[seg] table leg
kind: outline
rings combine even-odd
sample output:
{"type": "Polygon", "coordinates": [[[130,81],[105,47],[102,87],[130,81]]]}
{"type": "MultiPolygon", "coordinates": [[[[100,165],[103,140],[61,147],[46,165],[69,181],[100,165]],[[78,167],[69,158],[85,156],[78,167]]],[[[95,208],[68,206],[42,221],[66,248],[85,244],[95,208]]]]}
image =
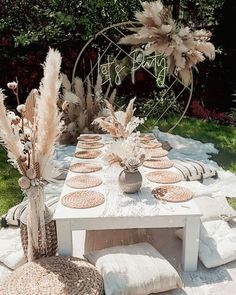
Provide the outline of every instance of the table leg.
{"type": "Polygon", "coordinates": [[[185,226],[183,230],[183,243],[182,264],[184,271],[195,271],[197,270],[198,258],[199,242],[200,222],[200,217],[187,217],[186,220],[185,226]]]}
{"type": "Polygon", "coordinates": [[[70,221],[64,220],[56,220],[57,231],[58,247],[58,254],[64,256],[72,256],[73,254],[72,234],[72,233],[70,221]]]}

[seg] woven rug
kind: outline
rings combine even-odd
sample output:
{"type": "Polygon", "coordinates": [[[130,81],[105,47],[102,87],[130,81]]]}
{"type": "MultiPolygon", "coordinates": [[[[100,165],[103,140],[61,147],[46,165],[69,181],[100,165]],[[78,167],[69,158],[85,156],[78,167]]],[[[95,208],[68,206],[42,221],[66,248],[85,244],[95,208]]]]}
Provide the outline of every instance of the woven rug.
{"type": "Polygon", "coordinates": [[[102,154],[102,152],[98,150],[94,150],[89,151],[79,151],[75,153],[75,157],[83,159],[92,159],[96,158],[102,154]]]}
{"type": "Polygon", "coordinates": [[[63,196],[61,201],[64,206],[71,208],[79,209],[83,209],[95,207],[100,205],[104,203],[105,199],[103,195],[101,193],[94,191],[89,191],[85,190],[83,191],[79,191],[70,193],[64,196],[63,196]]]}
{"type": "Polygon", "coordinates": [[[82,135],[77,139],[80,141],[85,142],[89,142],[98,141],[102,139],[101,136],[97,135],[82,135]]]}
{"type": "Polygon", "coordinates": [[[193,195],[192,191],[186,188],[179,186],[172,185],[166,186],[168,185],[164,186],[161,186],[156,188],[152,190],[152,194],[157,198],[163,200],[171,202],[181,202],[189,200],[193,197],[193,195]]]}
{"type": "Polygon", "coordinates": [[[102,169],[102,166],[100,164],[86,163],[77,163],[70,166],[70,171],[77,173],[90,173],[98,171],[102,169]]]}
{"type": "Polygon", "coordinates": [[[66,185],[67,185],[73,188],[79,189],[83,189],[90,188],[98,186],[103,182],[101,178],[97,176],[95,176],[84,174],[86,175],[81,175],[72,177],[66,180],[66,185]]]}
{"type": "Polygon", "coordinates": [[[157,159],[153,161],[149,160],[151,161],[145,161],[143,164],[144,167],[155,169],[164,169],[171,168],[174,164],[173,162],[167,159],[157,159]]]}
{"type": "Polygon", "coordinates": [[[57,256],[57,257],[42,258],[33,262],[29,262],[20,267],[9,276],[0,286],[0,295],[103,295],[103,279],[95,267],[86,261],[78,258],[57,256]]]}
{"type": "Polygon", "coordinates": [[[148,142],[151,140],[154,140],[155,138],[155,136],[151,135],[144,134],[140,134],[139,139],[140,137],[140,140],[148,142]]]}
{"type": "Polygon", "coordinates": [[[182,175],[176,173],[171,171],[154,171],[146,174],[147,179],[152,182],[155,182],[164,184],[175,183],[179,182],[184,179],[183,178],[182,175]]]}
{"type": "Polygon", "coordinates": [[[104,144],[99,142],[93,142],[87,143],[89,142],[78,142],[77,147],[83,149],[96,149],[104,147],[104,144]]]}

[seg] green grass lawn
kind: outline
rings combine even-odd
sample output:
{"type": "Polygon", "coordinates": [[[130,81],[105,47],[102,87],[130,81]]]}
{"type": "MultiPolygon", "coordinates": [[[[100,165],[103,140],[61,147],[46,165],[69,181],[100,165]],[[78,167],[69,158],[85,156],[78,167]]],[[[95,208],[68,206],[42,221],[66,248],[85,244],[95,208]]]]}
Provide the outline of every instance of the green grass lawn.
{"type": "Polygon", "coordinates": [[[7,161],[7,156],[5,151],[0,146],[0,216],[5,213],[8,209],[21,201],[22,197],[22,195],[18,185],[18,181],[19,175],[16,169],[13,168],[7,161]]]}
{"type": "MultiPolygon", "coordinates": [[[[219,151],[219,155],[213,155],[213,159],[221,166],[226,169],[236,173],[236,128],[225,126],[214,125],[205,121],[191,118],[184,118],[173,132],[173,134],[177,134],[185,137],[189,137],[205,142],[213,142],[219,151]]],[[[22,195],[17,183],[19,175],[18,172],[7,163],[7,159],[5,151],[0,146],[0,216],[6,212],[12,206],[20,202],[22,198],[22,195]]],[[[165,131],[169,129],[173,124],[175,118],[164,120],[158,123],[160,130],[165,131]]],[[[149,132],[153,129],[155,120],[149,119],[141,129],[141,131],[149,132]]],[[[230,204],[236,209],[236,199],[230,200],[230,204]]]]}
{"type": "MultiPolygon", "coordinates": [[[[210,123],[206,121],[192,118],[184,118],[172,133],[185,137],[190,137],[205,143],[210,142],[214,144],[219,151],[218,155],[213,155],[212,158],[215,161],[223,168],[232,172],[236,174],[236,128],[228,126],[222,126],[210,123]]],[[[157,124],[155,124],[155,119],[147,119],[146,124],[142,127],[141,131],[146,132],[150,132],[157,125],[161,131],[166,131],[170,129],[174,124],[176,122],[176,118],[170,118],[167,120],[163,120],[157,124]]],[[[229,202],[236,211],[236,199],[229,199],[229,202]]]]}

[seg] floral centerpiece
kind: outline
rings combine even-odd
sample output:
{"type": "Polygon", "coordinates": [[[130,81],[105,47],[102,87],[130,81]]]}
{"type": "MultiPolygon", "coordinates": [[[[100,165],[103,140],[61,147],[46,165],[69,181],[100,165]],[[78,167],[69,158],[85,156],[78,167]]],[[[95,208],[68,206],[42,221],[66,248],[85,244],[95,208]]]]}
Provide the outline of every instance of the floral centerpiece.
{"type": "MultiPolygon", "coordinates": [[[[58,92],[62,81],[59,77],[61,61],[61,54],[57,51],[50,48],[44,66],[44,76],[41,82],[39,90],[32,90],[24,105],[17,105],[18,116],[13,112],[9,112],[4,105],[5,94],[0,89],[0,142],[7,151],[10,163],[19,170],[21,176],[19,180],[19,185],[29,200],[27,208],[21,220],[21,231],[23,247],[26,255],[29,261],[40,256],[55,254],[56,248],[56,229],[48,208],[45,205],[43,187],[45,181],[51,182],[59,175],[58,171],[54,165],[53,159],[54,145],[61,131],[60,114],[57,107],[58,92]],[[49,226],[51,236],[47,236],[47,222],[51,222],[49,226]],[[51,250],[49,242],[53,243],[51,250]]],[[[8,86],[16,95],[19,104],[19,100],[16,81],[8,84],[8,86]]]]}
{"type": "Polygon", "coordinates": [[[139,190],[142,184],[142,176],[138,169],[144,162],[145,156],[143,149],[138,146],[137,143],[139,140],[139,133],[135,133],[124,139],[119,139],[115,141],[106,149],[106,153],[105,158],[110,164],[119,164],[123,169],[119,176],[119,184],[123,192],[128,193],[133,193],[139,190]]]}

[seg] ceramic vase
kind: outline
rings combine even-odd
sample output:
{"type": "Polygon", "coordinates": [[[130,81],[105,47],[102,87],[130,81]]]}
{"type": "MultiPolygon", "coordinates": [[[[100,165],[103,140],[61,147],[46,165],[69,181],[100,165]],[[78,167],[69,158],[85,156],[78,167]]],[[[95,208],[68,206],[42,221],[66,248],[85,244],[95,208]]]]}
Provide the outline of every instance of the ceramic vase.
{"type": "Polygon", "coordinates": [[[122,192],[131,194],[136,192],[139,191],[142,185],[142,176],[139,170],[137,169],[134,171],[130,171],[125,169],[123,170],[122,170],[119,176],[119,185],[122,191],[122,192]]]}

